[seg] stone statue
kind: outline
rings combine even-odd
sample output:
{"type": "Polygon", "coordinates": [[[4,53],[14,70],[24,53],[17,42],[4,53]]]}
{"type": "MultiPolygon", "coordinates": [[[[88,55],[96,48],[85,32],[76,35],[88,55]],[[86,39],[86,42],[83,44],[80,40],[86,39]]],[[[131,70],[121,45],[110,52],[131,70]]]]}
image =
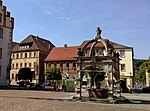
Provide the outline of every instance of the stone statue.
{"type": "Polygon", "coordinates": [[[97,39],[101,38],[101,35],[102,31],[98,26],[96,32],[97,34],[95,39],[97,39]]]}
{"type": "Polygon", "coordinates": [[[96,34],[100,36],[102,32],[102,31],[98,26],[96,32],[98,33],[96,34]]]}

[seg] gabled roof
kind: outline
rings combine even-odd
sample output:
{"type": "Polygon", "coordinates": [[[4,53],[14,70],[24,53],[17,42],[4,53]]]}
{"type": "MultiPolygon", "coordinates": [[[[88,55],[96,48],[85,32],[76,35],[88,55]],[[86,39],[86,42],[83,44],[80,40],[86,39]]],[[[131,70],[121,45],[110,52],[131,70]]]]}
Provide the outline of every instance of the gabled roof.
{"type": "Polygon", "coordinates": [[[17,45],[20,43],[14,42],[12,42],[12,49],[17,45]]]}
{"type": "Polygon", "coordinates": [[[55,46],[49,41],[41,38],[37,36],[29,35],[29,36],[19,43],[20,44],[15,45],[15,46],[12,50],[12,52],[25,51],[40,50],[48,51],[53,47],[55,46]],[[20,48],[20,46],[26,46],[24,45],[28,45],[31,47],[27,48],[20,48]]]}
{"type": "Polygon", "coordinates": [[[110,42],[114,48],[115,49],[129,49],[133,47],[130,47],[120,44],[110,41],[110,42]]]}
{"type": "Polygon", "coordinates": [[[77,53],[78,49],[79,46],[69,46],[71,47],[66,46],[64,47],[54,47],[49,54],[45,60],[46,61],[64,61],[77,60],[75,57],[77,57],[77,53]]]}
{"type": "MultiPolygon", "coordinates": [[[[110,41],[107,39],[105,40],[110,42],[109,43],[115,48],[113,49],[128,49],[133,47],[130,47],[123,45],[110,41]]],[[[83,41],[79,48],[82,48],[85,44],[89,42],[91,40],[86,40],[84,41],[83,41]]],[[[95,47],[99,47],[103,48],[104,46],[101,42],[99,43],[97,43],[95,47]]],[[[86,47],[89,48],[93,45],[91,44],[90,44],[86,47]]]]}

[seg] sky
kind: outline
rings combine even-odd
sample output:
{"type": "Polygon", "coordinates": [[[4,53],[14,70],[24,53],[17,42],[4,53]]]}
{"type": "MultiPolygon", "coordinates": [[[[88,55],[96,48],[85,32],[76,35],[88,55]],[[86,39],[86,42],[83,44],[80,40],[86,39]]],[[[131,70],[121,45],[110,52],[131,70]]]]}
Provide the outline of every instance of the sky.
{"type": "Polygon", "coordinates": [[[69,46],[77,46],[81,44],[85,40],[90,40],[95,38],[96,34],[96,28],[99,27],[102,29],[102,36],[104,39],[108,39],[112,41],[126,46],[133,47],[134,51],[134,59],[147,59],[150,55],[150,49],[149,45],[150,41],[150,0],[3,0],[3,5],[7,6],[7,10],[11,12],[11,16],[13,16],[15,20],[15,27],[13,37],[13,42],[20,42],[28,36],[32,34],[33,35],[38,36],[51,41],[56,47],[62,47],[65,43],[69,46]]]}

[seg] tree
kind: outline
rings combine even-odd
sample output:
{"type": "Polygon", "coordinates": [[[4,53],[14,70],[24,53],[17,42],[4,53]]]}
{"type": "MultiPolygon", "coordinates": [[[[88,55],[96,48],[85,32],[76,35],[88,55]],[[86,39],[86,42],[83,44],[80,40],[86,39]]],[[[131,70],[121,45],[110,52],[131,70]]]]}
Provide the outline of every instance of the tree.
{"type": "Polygon", "coordinates": [[[146,62],[145,62],[138,68],[140,69],[136,71],[136,79],[138,83],[139,84],[143,84],[144,86],[146,79],[146,62]]]}
{"type": "Polygon", "coordinates": [[[150,72],[150,58],[148,58],[148,60],[143,62],[139,67],[139,69],[135,69],[136,77],[137,82],[140,84],[145,85],[146,81],[146,70],[149,74],[150,72]]]}
{"type": "Polygon", "coordinates": [[[46,69],[46,72],[45,77],[46,75],[46,80],[61,80],[62,78],[62,76],[59,68],[55,67],[51,67],[46,69]]]}

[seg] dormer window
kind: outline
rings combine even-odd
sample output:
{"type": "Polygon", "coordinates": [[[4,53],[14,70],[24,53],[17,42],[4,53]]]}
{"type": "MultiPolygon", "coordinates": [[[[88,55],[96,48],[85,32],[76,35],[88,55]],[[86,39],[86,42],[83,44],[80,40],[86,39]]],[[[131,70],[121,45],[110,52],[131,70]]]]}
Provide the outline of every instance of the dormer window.
{"type": "Polygon", "coordinates": [[[32,42],[28,42],[30,43],[23,43],[19,44],[19,48],[22,49],[26,49],[31,47],[32,46],[32,42]]]}
{"type": "Polygon", "coordinates": [[[20,46],[20,49],[26,49],[30,47],[31,46],[28,45],[24,46],[20,46]]]}

